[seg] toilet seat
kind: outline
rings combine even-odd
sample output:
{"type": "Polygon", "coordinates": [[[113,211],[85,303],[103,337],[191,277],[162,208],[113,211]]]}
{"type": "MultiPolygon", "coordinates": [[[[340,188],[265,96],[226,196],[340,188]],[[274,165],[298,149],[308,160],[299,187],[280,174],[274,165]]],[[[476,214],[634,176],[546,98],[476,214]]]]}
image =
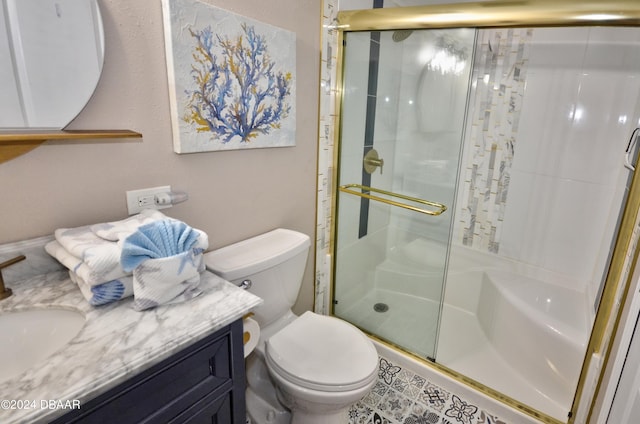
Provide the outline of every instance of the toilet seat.
{"type": "Polygon", "coordinates": [[[378,356],[374,346],[367,336],[354,326],[336,318],[316,314],[312,312],[306,312],[267,340],[265,352],[266,361],[272,372],[276,372],[283,378],[302,387],[315,390],[334,392],[353,390],[365,386],[375,379],[378,362],[378,356]]]}

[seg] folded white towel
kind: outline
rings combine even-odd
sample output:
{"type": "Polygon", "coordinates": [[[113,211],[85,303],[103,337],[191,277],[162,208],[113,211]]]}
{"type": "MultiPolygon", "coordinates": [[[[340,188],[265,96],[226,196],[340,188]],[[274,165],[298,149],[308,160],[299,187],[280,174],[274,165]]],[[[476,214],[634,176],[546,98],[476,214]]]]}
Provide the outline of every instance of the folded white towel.
{"type": "Polygon", "coordinates": [[[110,241],[121,241],[137,230],[141,226],[155,221],[171,219],[158,210],[150,209],[143,209],[140,213],[119,221],[95,224],[91,226],[91,231],[101,238],[110,241]]]}
{"type": "Polygon", "coordinates": [[[96,306],[107,304],[129,297],[133,295],[133,277],[129,276],[107,282],[99,285],[91,286],[81,279],[78,275],[71,271],[69,271],[70,279],[76,283],[84,297],[91,305],[96,306]]]}
{"type": "Polygon", "coordinates": [[[137,266],[133,272],[134,308],[139,311],[149,309],[164,304],[169,304],[181,302],[194,298],[202,293],[198,288],[200,280],[200,272],[204,271],[203,255],[200,249],[191,249],[177,255],[155,259],[148,259],[137,266]]]}
{"type": "Polygon", "coordinates": [[[93,286],[99,285],[113,280],[120,279],[127,276],[132,276],[131,272],[125,272],[119,264],[119,255],[118,258],[118,264],[107,268],[104,270],[97,270],[92,268],[80,258],[73,255],[68,251],[57,241],[53,240],[45,245],[45,251],[78,276],[86,285],[93,286]]]}
{"type": "Polygon", "coordinates": [[[175,221],[158,211],[150,210],[145,210],[140,214],[122,221],[71,228],[65,228],[57,229],[54,233],[56,241],[70,254],[84,263],[90,270],[89,275],[84,275],[75,270],[76,265],[67,268],[75,271],[90,285],[100,284],[130,274],[124,271],[119,263],[122,250],[122,244],[125,238],[136,231],[140,226],[160,220],[167,220],[175,221]]]}
{"type": "Polygon", "coordinates": [[[89,226],[75,228],[59,229],[54,232],[55,238],[62,247],[72,255],[81,260],[98,276],[106,275],[110,273],[117,272],[124,276],[125,274],[120,265],[121,248],[118,243],[105,240],[99,237],[91,231],[89,226]]]}

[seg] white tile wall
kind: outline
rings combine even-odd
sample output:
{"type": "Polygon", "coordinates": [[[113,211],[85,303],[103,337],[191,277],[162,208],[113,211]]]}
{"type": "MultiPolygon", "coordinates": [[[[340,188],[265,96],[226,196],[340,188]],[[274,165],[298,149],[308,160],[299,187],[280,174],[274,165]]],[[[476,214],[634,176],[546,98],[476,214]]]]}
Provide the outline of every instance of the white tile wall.
{"type": "Polygon", "coordinates": [[[599,285],[606,263],[607,249],[613,236],[613,221],[621,208],[623,191],[620,187],[628,172],[622,166],[625,148],[629,137],[639,118],[640,68],[640,47],[638,30],[594,28],[550,28],[535,30],[531,41],[526,88],[514,155],[510,186],[499,252],[505,256],[571,276],[581,282],[579,289],[591,292],[599,285]]]}

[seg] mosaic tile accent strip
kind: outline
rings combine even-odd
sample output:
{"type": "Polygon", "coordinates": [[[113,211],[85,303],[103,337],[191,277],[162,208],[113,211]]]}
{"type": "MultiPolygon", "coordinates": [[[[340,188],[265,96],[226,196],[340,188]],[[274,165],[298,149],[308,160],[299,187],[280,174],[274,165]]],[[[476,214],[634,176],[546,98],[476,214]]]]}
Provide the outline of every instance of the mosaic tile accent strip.
{"type": "Polygon", "coordinates": [[[508,424],[507,422],[469,402],[463,398],[444,389],[434,384],[423,377],[393,363],[384,357],[380,357],[378,379],[377,383],[365,397],[350,408],[348,418],[348,424],[508,424]]]}
{"type": "Polygon", "coordinates": [[[321,81],[318,168],[318,174],[316,252],[315,299],[314,311],[321,314],[329,314],[329,287],[331,263],[330,250],[332,191],[332,185],[334,142],[336,122],[336,115],[335,104],[337,96],[336,80],[337,76],[336,72],[338,35],[337,31],[333,29],[337,22],[338,0],[323,0],[323,28],[321,38],[321,81]]]}
{"type": "Polygon", "coordinates": [[[525,88],[529,46],[533,29],[494,29],[479,31],[473,74],[473,90],[465,143],[467,163],[462,175],[464,180],[458,218],[462,233],[462,244],[479,250],[497,253],[499,249],[501,228],[504,216],[510,179],[510,172],[516,145],[519,120],[525,88]]]}

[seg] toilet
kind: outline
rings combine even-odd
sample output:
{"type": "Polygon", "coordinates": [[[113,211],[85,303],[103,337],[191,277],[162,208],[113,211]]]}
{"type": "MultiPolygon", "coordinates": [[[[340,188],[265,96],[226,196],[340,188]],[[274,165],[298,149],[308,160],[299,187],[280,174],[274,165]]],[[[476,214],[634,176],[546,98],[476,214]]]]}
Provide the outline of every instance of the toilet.
{"type": "Polygon", "coordinates": [[[369,338],[354,326],[337,318],[306,312],[298,317],[290,310],[297,298],[308,256],[310,241],[307,235],[287,229],[278,229],[207,253],[204,257],[207,269],[225,279],[245,288],[263,299],[264,303],[254,310],[254,318],[260,326],[260,339],[254,351],[247,358],[247,414],[251,424],[339,424],[348,422],[347,414],[350,406],[365,396],[372,388],[377,380],[378,356],[375,347],[369,338]]]}

